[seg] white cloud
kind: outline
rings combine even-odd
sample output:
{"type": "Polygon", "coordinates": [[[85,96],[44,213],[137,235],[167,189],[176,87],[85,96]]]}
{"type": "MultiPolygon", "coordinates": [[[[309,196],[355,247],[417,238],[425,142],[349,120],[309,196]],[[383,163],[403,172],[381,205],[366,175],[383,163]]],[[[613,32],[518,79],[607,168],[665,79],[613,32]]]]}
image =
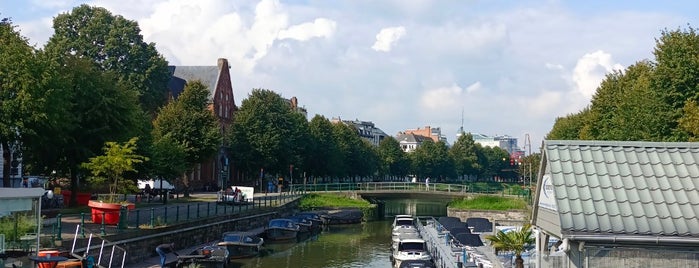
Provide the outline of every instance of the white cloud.
{"type": "Polygon", "coordinates": [[[429,89],[423,93],[420,99],[420,103],[423,108],[442,111],[446,109],[448,110],[463,106],[462,101],[466,95],[479,91],[482,87],[480,82],[475,82],[464,89],[457,84],[453,84],[450,86],[433,88],[429,89]]]}
{"type": "Polygon", "coordinates": [[[371,48],[377,51],[381,51],[386,52],[391,51],[394,44],[396,42],[406,35],[406,29],[402,26],[395,27],[383,28],[376,36],[376,41],[371,48]]]}
{"type": "Polygon", "coordinates": [[[624,67],[618,63],[613,63],[612,56],[604,51],[599,50],[592,53],[588,53],[579,59],[573,71],[572,78],[576,86],[576,89],[584,96],[589,99],[595,92],[601,82],[604,78],[606,74],[616,70],[623,70],[624,67]]]}
{"type": "Polygon", "coordinates": [[[293,39],[301,41],[306,41],[312,38],[317,37],[331,37],[336,29],[336,22],[325,18],[316,18],[313,23],[308,22],[297,25],[292,26],[285,30],[282,30],[279,34],[279,39],[293,39]]]}

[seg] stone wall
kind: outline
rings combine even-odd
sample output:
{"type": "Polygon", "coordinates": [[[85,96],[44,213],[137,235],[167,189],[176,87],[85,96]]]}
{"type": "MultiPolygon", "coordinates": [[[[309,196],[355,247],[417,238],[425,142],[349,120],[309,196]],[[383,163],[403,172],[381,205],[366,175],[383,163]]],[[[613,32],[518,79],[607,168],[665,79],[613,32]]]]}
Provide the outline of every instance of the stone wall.
{"type": "MultiPolygon", "coordinates": [[[[108,258],[113,244],[127,252],[124,262],[128,264],[139,263],[146,259],[156,255],[154,248],[161,244],[175,242],[175,249],[180,249],[194,247],[219,240],[224,232],[237,231],[264,230],[269,220],[276,218],[289,216],[298,208],[298,200],[280,207],[251,213],[221,216],[204,219],[166,227],[151,229],[142,229],[137,231],[107,236],[105,239],[111,242],[105,244],[105,251],[102,258],[108,258]]],[[[99,249],[100,244],[93,240],[91,244],[90,255],[99,249]]],[[[120,266],[123,255],[118,253],[114,256],[117,263],[115,267],[120,266]]],[[[76,252],[84,252],[87,240],[83,239],[79,243],[84,247],[76,252]]]]}
{"type": "Polygon", "coordinates": [[[463,223],[469,218],[484,218],[488,219],[496,224],[507,226],[512,225],[522,225],[529,222],[530,216],[531,216],[529,211],[523,210],[496,211],[488,210],[463,210],[457,209],[447,208],[447,215],[451,217],[455,217],[459,218],[463,223]]]}

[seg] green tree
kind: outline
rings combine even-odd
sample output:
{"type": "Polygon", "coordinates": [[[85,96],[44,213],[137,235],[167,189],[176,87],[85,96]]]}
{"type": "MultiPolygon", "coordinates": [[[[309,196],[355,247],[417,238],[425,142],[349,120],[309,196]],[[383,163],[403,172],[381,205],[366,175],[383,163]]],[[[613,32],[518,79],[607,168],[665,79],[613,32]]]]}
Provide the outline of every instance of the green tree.
{"type": "Polygon", "coordinates": [[[333,124],[333,135],[339,151],[340,161],[333,169],[333,175],[339,178],[353,178],[357,173],[353,168],[358,166],[356,163],[360,157],[358,149],[361,142],[356,130],[353,126],[349,126],[341,122],[333,124]]]}
{"type": "Polygon", "coordinates": [[[411,153],[410,155],[412,163],[412,170],[414,175],[418,176],[418,178],[427,177],[431,177],[435,183],[439,178],[443,180],[454,174],[454,168],[450,158],[446,144],[442,141],[435,142],[430,139],[425,139],[416,150],[411,153]]]}
{"type": "Polygon", "coordinates": [[[577,113],[573,114],[569,114],[564,117],[560,117],[556,118],[555,122],[552,128],[546,136],[545,139],[550,140],[580,140],[585,135],[586,129],[586,117],[589,115],[590,111],[589,107],[577,113]]]}
{"type": "Polygon", "coordinates": [[[482,148],[484,157],[483,164],[484,162],[484,169],[482,175],[491,179],[497,177],[504,178],[511,177],[512,173],[507,171],[514,169],[510,164],[510,156],[508,152],[501,148],[497,147],[491,147],[487,146],[482,148]]]}
{"type": "Polygon", "coordinates": [[[465,177],[469,179],[473,176],[477,174],[481,167],[478,161],[478,149],[471,133],[466,133],[460,136],[454,144],[449,150],[449,154],[454,164],[455,172],[462,181],[465,177]]]}
{"type": "Polygon", "coordinates": [[[141,106],[148,113],[153,114],[166,102],[167,94],[167,83],[170,78],[166,60],[157,51],[154,44],[144,42],[137,22],[126,19],[119,15],[114,15],[105,8],[93,7],[84,4],[73,8],[71,12],[61,14],[55,17],[53,23],[54,33],[45,47],[46,51],[54,55],[68,56],[73,55],[90,59],[104,70],[108,70],[117,74],[117,80],[125,86],[136,90],[139,94],[141,106]]]}
{"type": "Polygon", "coordinates": [[[526,224],[521,229],[507,232],[499,231],[494,235],[485,236],[486,240],[490,241],[497,252],[502,251],[511,251],[515,253],[516,258],[515,263],[515,267],[520,268],[524,268],[524,261],[522,258],[522,254],[525,250],[527,246],[534,244],[535,239],[532,235],[531,224],[526,224]]]}
{"type": "Polygon", "coordinates": [[[699,137],[699,106],[696,101],[690,99],[683,108],[683,116],[679,120],[679,127],[684,131],[690,134],[690,141],[696,141],[699,137]]]}
{"type": "MultiPolygon", "coordinates": [[[[150,152],[151,154],[151,165],[152,170],[151,174],[164,179],[174,185],[174,181],[183,174],[190,168],[190,163],[187,162],[186,146],[173,138],[171,133],[166,134],[158,137],[153,141],[150,152]]],[[[167,199],[163,198],[164,202],[167,199]]]]}
{"type": "Polygon", "coordinates": [[[27,39],[21,36],[9,19],[1,19],[0,24],[0,147],[2,148],[3,164],[2,187],[10,187],[11,149],[16,155],[20,153],[20,141],[22,137],[33,133],[32,124],[45,119],[49,114],[45,113],[47,109],[44,74],[45,70],[40,62],[36,52],[28,43],[27,39]]]}
{"type": "MultiPolygon", "coordinates": [[[[197,79],[188,83],[177,99],[169,103],[161,109],[153,124],[153,140],[156,145],[184,151],[184,159],[187,164],[187,171],[193,171],[196,165],[212,157],[216,152],[221,144],[221,129],[216,118],[208,108],[210,92],[208,88],[197,79]]],[[[185,196],[189,196],[189,178],[184,174],[181,178],[185,196]]],[[[181,159],[175,155],[175,167],[170,171],[178,171],[181,159]]],[[[160,162],[163,156],[158,156],[160,162]]]]}
{"type": "Polygon", "coordinates": [[[306,158],[309,174],[313,177],[328,178],[332,173],[332,168],[340,164],[338,148],[333,137],[333,125],[328,119],[320,115],[315,115],[309,123],[310,143],[308,153],[306,158]]]}
{"type": "Polygon", "coordinates": [[[81,166],[89,170],[92,174],[91,183],[96,184],[110,183],[110,197],[105,201],[109,203],[115,203],[116,193],[127,193],[136,189],[136,186],[133,181],[124,179],[122,175],[126,172],[135,171],[134,165],[148,160],[149,158],[136,154],[137,142],[138,138],[135,137],[122,144],[115,142],[106,142],[104,148],[104,154],[90,158],[88,162],[82,163],[81,166]]]}
{"type": "MultiPolygon", "coordinates": [[[[35,156],[40,154],[41,150],[48,152],[56,158],[38,158],[47,161],[53,161],[45,164],[56,168],[57,172],[70,175],[72,193],[76,193],[78,189],[78,177],[80,173],[80,164],[99,153],[106,141],[124,141],[137,135],[144,119],[143,114],[138,107],[138,93],[122,86],[120,82],[115,83],[116,77],[113,73],[97,69],[92,61],[75,57],[68,57],[55,60],[61,68],[54,79],[57,92],[62,92],[67,104],[61,108],[67,114],[60,123],[52,125],[48,124],[42,125],[48,132],[40,134],[47,136],[50,132],[51,139],[39,139],[45,143],[38,149],[35,143],[33,152],[35,156]]],[[[71,204],[75,204],[75,194],[71,198],[71,204]]]]}
{"type": "Polygon", "coordinates": [[[292,110],[290,104],[279,95],[271,90],[261,89],[253,89],[248,98],[243,101],[238,111],[228,139],[232,150],[232,157],[236,165],[245,172],[253,176],[262,168],[267,174],[286,175],[291,165],[298,165],[302,163],[301,150],[306,147],[307,123],[302,115],[292,110]]]}
{"type": "Polygon", "coordinates": [[[671,115],[671,107],[665,105],[661,98],[650,88],[653,69],[651,62],[643,61],[628,67],[624,72],[616,71],[607,75],[600,85],[593,97],[586,129],[591,139],[604,140],[636,140],[661,141],[673,134],[666,121],[671,115]]]}
{"type": "Polygon", "coordinates": [[[406,153],[402,150],[398,141],[394,138],[389,136],[382,140],[379,145],[378,150],[380,169],[381,174],[382,174],[393,180],[397,178],[402,178],[407,176],[410,167],[410,163],[406,153]]]}

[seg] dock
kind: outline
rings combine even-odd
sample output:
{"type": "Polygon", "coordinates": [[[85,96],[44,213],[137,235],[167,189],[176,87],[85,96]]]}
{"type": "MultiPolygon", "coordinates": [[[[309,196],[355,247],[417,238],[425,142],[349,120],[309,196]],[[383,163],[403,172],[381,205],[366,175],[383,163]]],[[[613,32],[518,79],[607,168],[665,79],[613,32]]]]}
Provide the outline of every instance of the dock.
{"type": "MultiPolygon", "coordinates": [[[[503,266],[494,253],[493,249],[489,246],[472,247],[455,245],[451,240],[449,234],[434,218],[431,217],[417,221],[417,227],[422,237],[425,241],[430,254],[436,267],[443,268],[463,268],[468,267],[491,268],[503,268],[503,266]]],[[[484,239],[483,234],[480,239],[484,239]]]]}

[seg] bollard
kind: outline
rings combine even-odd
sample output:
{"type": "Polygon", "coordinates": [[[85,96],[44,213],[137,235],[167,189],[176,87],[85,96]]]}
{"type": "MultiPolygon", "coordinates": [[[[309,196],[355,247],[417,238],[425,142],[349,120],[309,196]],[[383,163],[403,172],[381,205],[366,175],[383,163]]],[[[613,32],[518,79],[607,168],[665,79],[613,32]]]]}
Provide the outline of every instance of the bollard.
{"type": "Polygon", "coordinates": [[[137,228],[139,228],[140,224],[140,210],[135,210],[136,216],[136,223],[135,223],[137,228]]]}
{"type": "Polygon", "coordinates": [[[106,213],[104,212],[102,212],[101,222],[100,231],[101,235],[106,235],[105,223],[106,213]]]}
{"type": "Polygon", "coordinates": [[[127,226],[126,222],[127,220],[127,207],[125,206],[121,206],[119,212],[119,221],[117,226],[117,230],[121,230],[120,231],[126,228],[127,226]]]}
{"type": "Polygon", "coordinates": [[[56,230],[57,240],[62,240],[62,222],[61,217],[62,219],[62,214],[59,213],[56,218],[56,230]]]}
{"type": "Polygon", "coordinates": [[[150,228],[153,228],[154,226],[154,216],[155,218],[154,211],[156,209],[152,208],[151,208],[150,217],[150,228]]]}
{"type": "Polygon", "coordinates": [[[83,212],[81,212],[81,222],[80,229],[81,237],[84,238],[86,237],[85,234],[84,228],[85,224],[85,213],[83,212]]]}

